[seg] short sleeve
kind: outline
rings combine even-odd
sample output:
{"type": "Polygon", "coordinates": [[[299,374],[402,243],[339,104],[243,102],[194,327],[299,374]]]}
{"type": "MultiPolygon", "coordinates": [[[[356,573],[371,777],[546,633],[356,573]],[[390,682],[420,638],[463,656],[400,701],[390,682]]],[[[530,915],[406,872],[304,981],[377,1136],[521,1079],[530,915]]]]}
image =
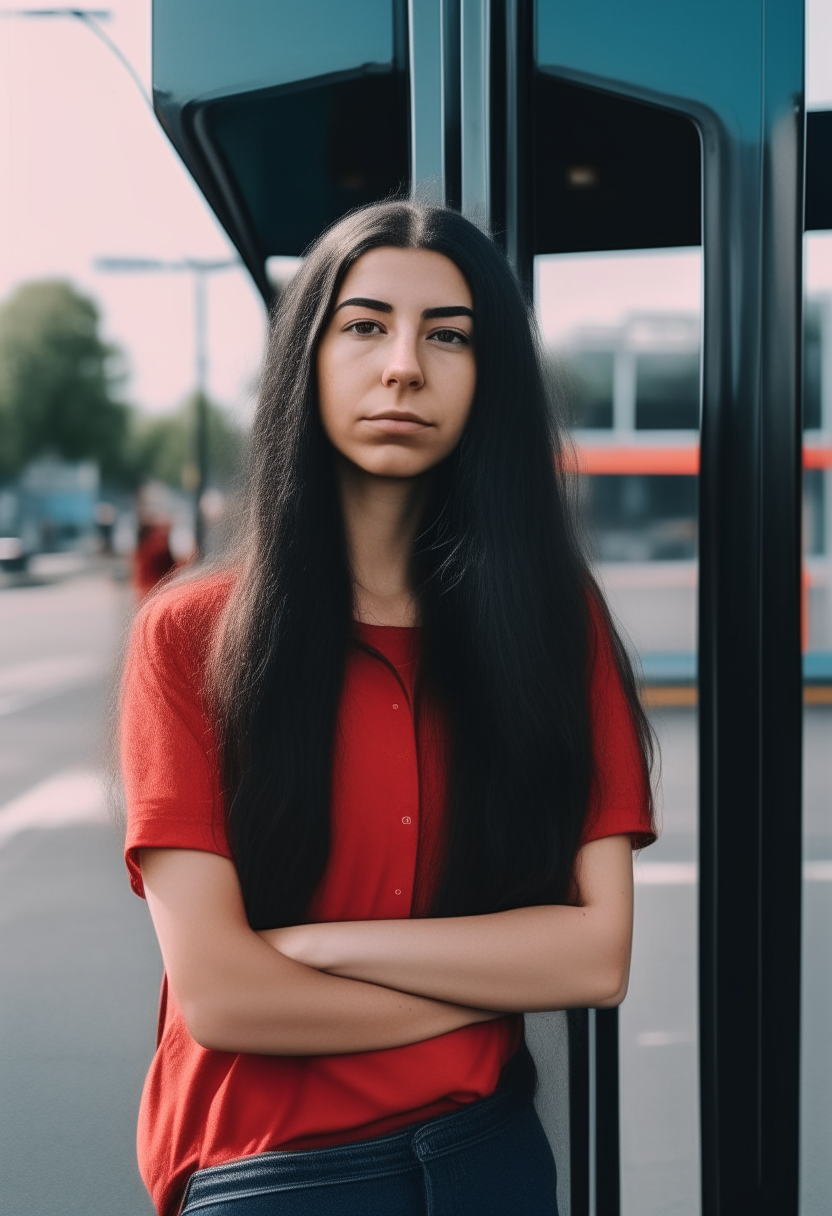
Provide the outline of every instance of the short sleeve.
{"type": "Polygon", "coordinates": [[[132,888],[139,896],[144,896],[138,850],[151,847],[195,849],[230,857],[222,806],[216,738],[201,695],[201,673],[213,623],[217,618],[218,587],[207,580],[165,590],[140,611],[132,632],[122,685],[120,729],[121,766],[127,805],[127,828],[125,858],[132,888]]]}
{"type": "Polygon", "coordinates": [[[591,604],[592,660],[589,696],[593,743],[593,775],[582,844],[613,835],[631,834],[634,848],[642,848],[654,842],[656,837],[652,821],[649,779],[638,734],[617,667],[607,624],[600,609],[591,604]]]}

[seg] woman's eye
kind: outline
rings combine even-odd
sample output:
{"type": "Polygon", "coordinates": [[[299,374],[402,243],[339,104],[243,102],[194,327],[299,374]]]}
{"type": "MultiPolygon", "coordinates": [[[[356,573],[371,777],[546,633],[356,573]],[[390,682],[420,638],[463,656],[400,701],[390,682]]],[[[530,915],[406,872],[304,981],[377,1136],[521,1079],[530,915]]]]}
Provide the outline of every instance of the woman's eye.
{"type": "Polygon", "coordinates": [[[430,337],[435,340],[444,344],[468,344],[470,340],[469,336],[461,331],[450,329],[443,329],[434,332],[430,337]]]}
{"type": "Polygon", "coordinates": [[[374,333],[381,332],[378,323],[371,321],[356,321],[346,328],[360,336],[370,336],[374,333]]]}

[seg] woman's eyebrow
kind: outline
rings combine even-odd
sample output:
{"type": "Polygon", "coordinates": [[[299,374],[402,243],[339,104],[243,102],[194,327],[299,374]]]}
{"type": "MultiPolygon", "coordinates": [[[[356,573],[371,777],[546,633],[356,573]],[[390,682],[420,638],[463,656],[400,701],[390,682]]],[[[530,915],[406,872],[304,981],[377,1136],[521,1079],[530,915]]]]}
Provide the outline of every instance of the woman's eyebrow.
{"type": "MultiPolygon", "coordinates": [[[[473,318],[473,310],[464,305],[449,305],[423,310],[422,317],[425,320],[466,316],[473,318]]],[[[336,305],[335,312],[346,306],[356,306],[384,313],[393,313],[393,306],[386,302],[364,297],[352,297],[336,305]]]]}
{"type": "Polygon", "coordinates": [[[335,312],[346,306],[357,306],[385,313],[390,313],[394,310],[391,304],[377,300],[361,297],[354,297],[346,300],[337,305],[335,312]]]}
{"type": "Polygon", "coordinates": [[[423,311],[422,316],[424,320],[462,316],[475,317],[472,309],[462,305],[452,305],[427,309],[423,311]]]}

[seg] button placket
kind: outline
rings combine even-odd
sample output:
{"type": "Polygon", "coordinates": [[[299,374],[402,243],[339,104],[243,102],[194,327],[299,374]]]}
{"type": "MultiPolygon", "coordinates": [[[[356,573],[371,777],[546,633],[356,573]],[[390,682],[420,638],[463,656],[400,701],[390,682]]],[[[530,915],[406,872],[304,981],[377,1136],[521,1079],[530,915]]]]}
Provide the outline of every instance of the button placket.
{"type": "Polygon", "coordinates": [[[418,760],[414,716],[409,694],[398,673],[390,671],[390,676],[396,683],[396,689],[389,689],[397,699],[386,702],[394,716],[390,720],[390,743],[401,764],[400,798],[394,798],[391,812],[399,816],[399,826],[390,842],[395,854],[394,872],[397,885],[388,889],[394,898],[389,911],[395,916],[407,915],[415,884],[417,842],[418,804],[418,760]],[[404,829],[408,835],[399,834],[399,829],[404,829]],[[394,809],[398,801],[398,812],[394,809]]]}

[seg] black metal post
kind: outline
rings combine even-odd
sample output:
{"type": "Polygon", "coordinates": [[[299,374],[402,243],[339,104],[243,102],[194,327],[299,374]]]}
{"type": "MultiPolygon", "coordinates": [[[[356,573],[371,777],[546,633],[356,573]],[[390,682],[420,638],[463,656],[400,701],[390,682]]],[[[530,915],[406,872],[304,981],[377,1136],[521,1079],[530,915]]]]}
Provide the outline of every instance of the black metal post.
{"type": "Polygon", "coordinates": [[[531,0],[505,0],[504,47],[505,51],[505,237],[507,254],[524,289],[530,299],[533,291],[532,204],[531,177],[531,143],[534,13],[531,0]]]}
{"type": "Polygon", "coordinates": [[[585,1009],[574,1009],[567,1012],[569,1063],[569,1148],[570,1170],[570,1216],[590,1216],[590,1110],[590,1057],[589,1012],[585,1009]]]}
{"type": "Polygon", "coordinates": [[[595,1010],[594,1018],[594,1058],[595,1112],[594,1142],[595,1208],[593,1216],[620,1216],[621,1187],[620,1180],[620,1096],[619,1073],[619,1014],[617,1008],[595,1010]]]}
{"type": "Polygon", "coordinates": [[[461,27],[460,0],[443,0],[442,9],[443,31],[443,108],[445,168],[445,205],[457,209],[462,207],[462,176],[461,85],[461,27]]]}
{"type": "Polygon", "coordinates": [[[799,1012],[801,876],[800,415],[803,17],[789,0],[764,0],[761,54],[762,119],[758,144],[728,140],[719,124],[703,121],[705,179],[705,317],[700,536],[700,1028],[703,1208],[704,1216],[796,1216],[798,1208],[799,1012]]]}

